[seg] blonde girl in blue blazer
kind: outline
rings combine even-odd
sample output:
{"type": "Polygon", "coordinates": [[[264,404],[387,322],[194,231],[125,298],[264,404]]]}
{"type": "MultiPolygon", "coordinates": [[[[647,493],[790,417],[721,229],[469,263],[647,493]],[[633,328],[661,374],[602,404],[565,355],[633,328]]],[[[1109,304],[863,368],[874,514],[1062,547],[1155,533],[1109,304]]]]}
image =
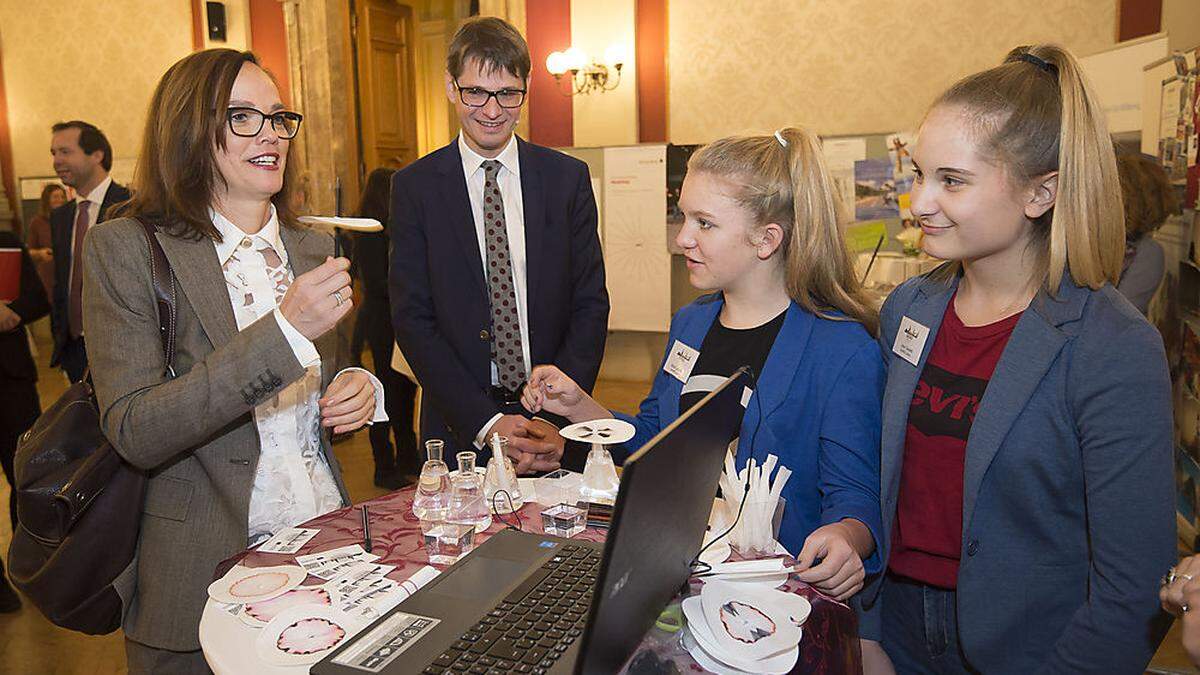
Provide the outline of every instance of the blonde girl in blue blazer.
{"type": "MultiPolygon", "coordinates": [[[[690,283],[710,294],[681,309],[673,319],[661,369],[637,416],[625,416],[638,430],[627,449],[637,449],[740,365],[749,365],[758,379],[742,423],[737,452],[738,466],[773,453],[794,472],[783,495],[787,499],[779,540],[806,568],[800,578],[841,600],[861,589],[865,575],[878,572],[879,504],[878,500],[879,416],[884,374],[876,340],[876,314],[862,294],[843,244],[836,198],[816,137],[803,129],[787,128],[772,135],[721,139],[701,149],[691,159],[679,202],[686,219],[676,241],[686,256],[690,283]],[[696,356],[689,374],[678,377],[665,371],[672,353],[687,349],[696,356]]],[[[534,368],[522,401],[530,411],[547,410],[575,422],[612,416],[553,365],[534,368]]]]}
{"type": "Polygon", "coordinates": [[[930,275],[909,280],[892,293],[881,312],[880,344],[889,369],[883,414],[881,495],[888,573],[857,598],[882,620],[883,646],[901,673],[1142,673],[1166,628],[1156,595],[1157,581],[1175,559],[1170,388],[1162,341],[1156,330],[1115,289],[1124,253],[1123,211],[1114,155],[1099,103],[1073,55],[1054,45],[1013,49],[1001,65],[963,79],[938,98],[923,122],[912,154],[916,176],[910,208],[924,230],[923,249],[950,262],[930,275]],[[1001,335],[986,369],[962,354],[1001,335]],[[966,416],[950,420],[958,400],[966,416]]]}

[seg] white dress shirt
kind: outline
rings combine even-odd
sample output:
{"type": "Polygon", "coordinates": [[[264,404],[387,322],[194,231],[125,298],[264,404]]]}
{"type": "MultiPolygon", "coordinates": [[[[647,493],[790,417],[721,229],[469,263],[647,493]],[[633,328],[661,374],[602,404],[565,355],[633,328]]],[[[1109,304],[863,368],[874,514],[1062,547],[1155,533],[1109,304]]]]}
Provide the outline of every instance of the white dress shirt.
{"type": "MultiPolygon", "coordinates": [[[[496,178],[504,206],[504,212],[520,331],[526,380],[531,369],[527,292],[527,260],[518,146],[515,135],[495,159],[502,164],[496,178]]],[[[487,275],[487,263],[484,219],[483,215],[485,174],[481,164],[488,159],[480,155],[468,146],[460,133],[458,141],[477,237],[483,274],[487,275]]],[[[475,446],[482,448],[486,431],[503,415],[497,413],[476,433],[475,446]]],[[[491,381],[494,386],[499,382],[496,365],[491,363],[491,381]]]]}
{"type": "MultiPolygon", "coordinates": [[[[97,224],[99,214],[106,194],[113,181],[111,176],[107,176],[87,195],[77,195],[75,199],[77,210],[80,202],[89,201],[87,216],[89,229],[97,224]]],[[[71,282],[75,274],[79,273],[74,254],[76,237],[78,233],[72,220],[71,245],[70,251],[71,255],[68,288],[72,287],[71,282]]]]}
{"type": "MultiPolygon", "coordinates": [[[[252,545],[285,527],[293,526],[343,506],[341,495],[321,448],[320,410],[321,360],[315,346],[288,322],[278,309],[276,296],[293,277],[286,249],[279,235],[280,226],[272,205],[268,222],[257,234],[249,235],[215,211],[210,212],[213,224],[222,235],[222,241],[214,243],[239,331],[259,320],[274,320],[278,323],[299,362],[306,370],[304,375],[281,390],[270,400],[257,405],[253,413],[260,440],[260,451],[249,507],[249,540],[252,545]],[[281,264],[272,270],[262,252],[267,245],[278,255],[281,264]]],[[[375,388],[376,406],[373,421],[385,421],[382,386],[376,378],[368,373],[375,388]]]]}

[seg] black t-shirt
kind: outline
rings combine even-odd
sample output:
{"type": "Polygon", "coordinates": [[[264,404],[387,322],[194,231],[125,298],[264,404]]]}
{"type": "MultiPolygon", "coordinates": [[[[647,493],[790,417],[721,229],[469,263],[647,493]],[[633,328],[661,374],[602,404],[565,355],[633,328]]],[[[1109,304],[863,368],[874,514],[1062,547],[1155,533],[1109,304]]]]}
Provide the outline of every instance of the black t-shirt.
{"type": "Polygon", "coordinates": [[[768,322],[754,328],[742,329],[729,328],[722,325],[719,318],[714,322],[703,340],[699,356],[680,395],[679,410],[681,415],[697,403],[740,367],[749,365],[755,378],[760,376],[766,360],[786,317],[786,310],[768,322]]]}

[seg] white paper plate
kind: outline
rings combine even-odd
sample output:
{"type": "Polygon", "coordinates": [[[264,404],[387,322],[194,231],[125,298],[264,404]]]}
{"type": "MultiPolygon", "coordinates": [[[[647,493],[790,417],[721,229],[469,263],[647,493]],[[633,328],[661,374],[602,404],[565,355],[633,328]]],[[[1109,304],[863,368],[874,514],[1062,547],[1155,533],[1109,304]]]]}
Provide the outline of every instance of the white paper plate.
{"type": "Polygon", "coordinates": [[[278,596],[299,585],[309,574],[301,566],[293,565],[248,568],[239,565],[233,567],[226,575],[210,584],[208,588],[208,596],[218,602],[237,604],[258,602],[278,596]]]}
{"type": "Polygon", "coordinates": [[[565,439],[588,443],[598,443],[607,445],[624,443],[632,439],[635,433],[635,429],[632,424],[614,418],[587,421],[570,425],[560,430],[560,435],[565,439]]]}
{"type": "MultiPolygon", "coordinates": [[[[706,621],[701,599],[698,595],[684,599],[681,605],[687,624],[687,637],[691,637],[699,646],[706,656],[720,663],[723,671],[738,673],[761,673],[765,675],[782,675],[790,672],[798,659],[799,649],[798,644],[761,660],[745,659],[730,655],[718,645],[706,621]]],[[[708,665],[700,663],[705,669],[714,670],[708,665]]]]}
{"type": "Polygon", "coordinates": [[[278,615],[259,632],[255,645],[257,654],[265,663],[281,666],[305,665],[317,662],[360,630],[363,625],[344,613],[331,607],[307,605],[289,608],[278,615]]]}
{"type": "Polygon", "coordinates": [[[751,584],[733,584],[713,581],[705,584],[700,595],[703,617],[712,636],[714,645],[719,651],[713,654],[728,662],[725,657],[736,658],[739,663],[754,663],[799,645],[802,630],[789,619],[789,611],[792,607],[786,593],[751,584]]]}
{"type": "Polygon", "coordinates": [[[371,218],[338,217],[326,216],[299,216],[298,221],[304,224],[325,227],[333,227],[360,232],[378,232],[384,229],[383,225],[378,220],[371,218]]]}
{"type": "Polygon", "coordinates": [[[296,587],[280,595],[270,599],[244,605],[238,615],[239,619],[244,623],[254,628],[263,628],[276,616],[289,608],[307,605],[322,606],[331,606],[335,604],[337,594],[321,585],[296,587]]]}

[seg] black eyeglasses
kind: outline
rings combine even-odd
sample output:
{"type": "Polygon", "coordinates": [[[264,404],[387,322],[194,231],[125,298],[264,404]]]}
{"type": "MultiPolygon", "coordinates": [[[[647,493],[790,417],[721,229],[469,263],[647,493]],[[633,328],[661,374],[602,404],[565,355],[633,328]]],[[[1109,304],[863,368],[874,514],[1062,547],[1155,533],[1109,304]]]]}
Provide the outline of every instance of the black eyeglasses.
{"type": "Polygon", "coordinates": [[[499,106],[506,109],[519,108],[523,103],[526,93],[525,89],[512,89],[508,88],[497,91],[493,91],[477,87],[461,87],[455,79],[454,83],[459,92],[460,99],[464,105],[477,108],[485,106],[491,98],[495,98],[499,106]]]}
{"type": "Polygon", "coordinates": [[[290,139],[295,137],[303,118],[301,114],[289,111],[280,111],[269,114],[250,107],[228,107],[227,112],[227,120],[231,131],[234,135],[242,137],[253,137],[259,134],[267,119],[270,119],[273,128],[280,138],[290,139]]]}

